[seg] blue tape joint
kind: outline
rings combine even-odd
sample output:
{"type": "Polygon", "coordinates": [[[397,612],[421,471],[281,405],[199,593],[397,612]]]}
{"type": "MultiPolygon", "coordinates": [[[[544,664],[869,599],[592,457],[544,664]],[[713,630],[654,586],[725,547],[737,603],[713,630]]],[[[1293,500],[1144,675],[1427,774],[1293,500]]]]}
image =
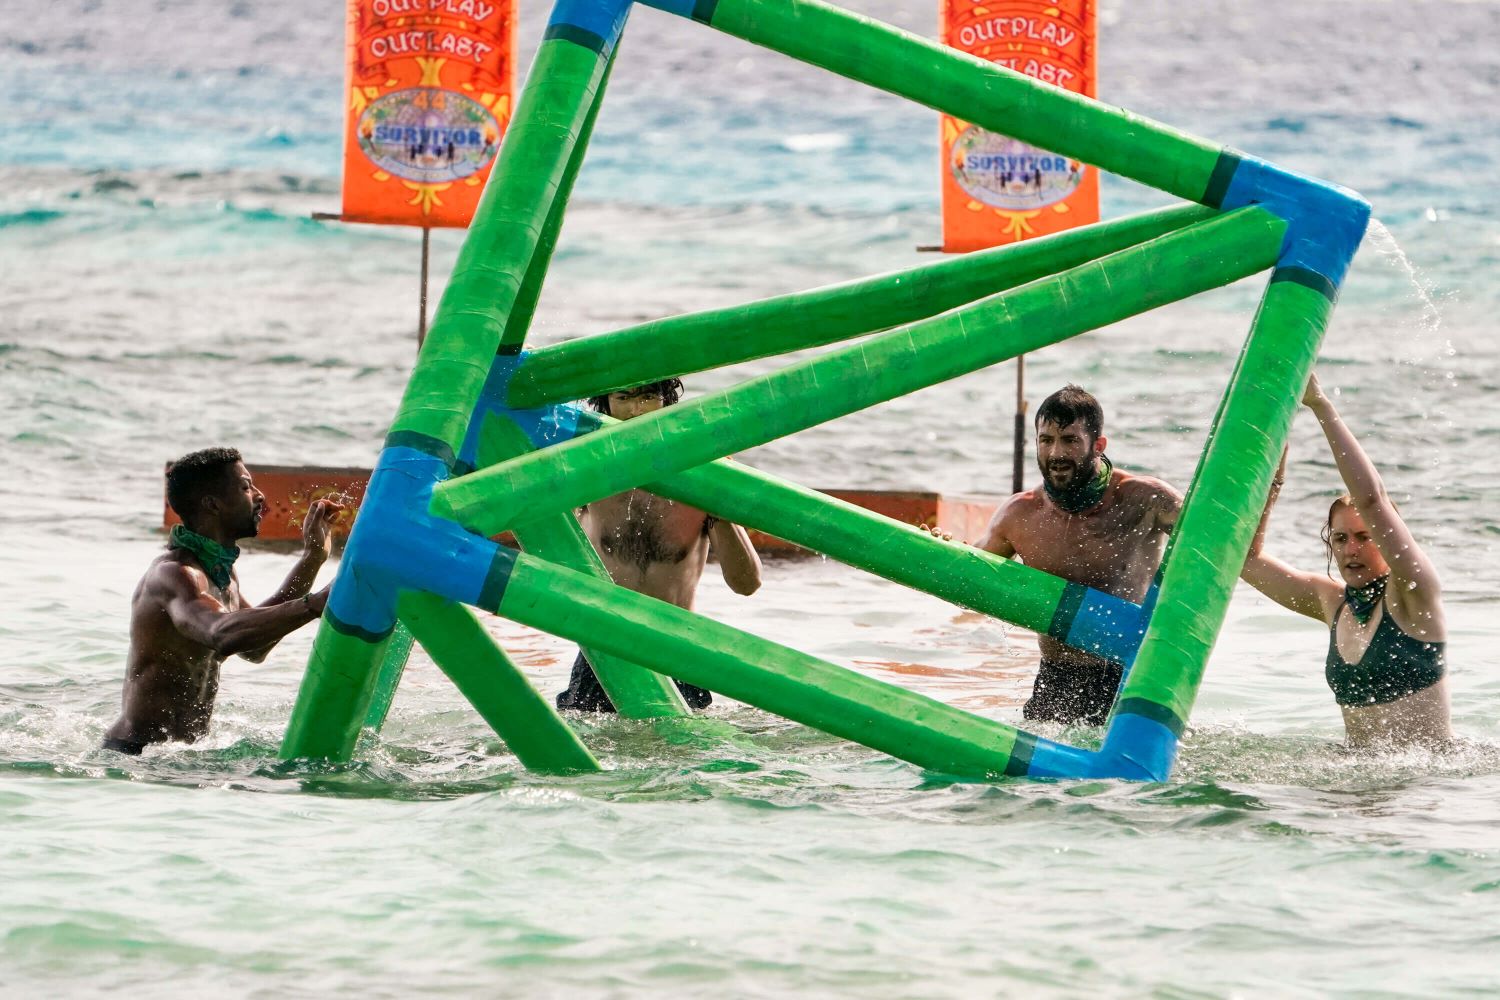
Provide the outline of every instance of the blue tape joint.
{"type": "Polygon", "coordinates": [[[1158,782],[1167,781],[1178,747],[1178,738],[1169,727],[1160,722],[1137,714],[1117,713],[1111,722],[1102,747],[1097,750],[1088,750],[1039,738],[1032,749],[1025,774],[1029,778],[1108,779],[1158,782]]]}
{"type": "Polygon", "coordinates": [[[1129,667],[1133,662],[1143,639],[1150,619],[1149,609],[1126,600],[1100,591],[1088,589],[1064,640],[1070,647],[1102,657],[1129,667]]]}
{"type": "Polygon", "coordinates": [[[1277,269],[1295,269],[1319,276],[1326,285],[1322,290],[1334,299],[1366,230],[1371,212],[1370,205],[1350,189],[1290,172],[1257,158],[1226,151],[1225,156],[1238,159],[1218,207],[1226,211],[1251,205],[1261,206],[1289,223],[1277,269]]]}
{"type": "Polygon", "coordinates": [[[607,57],[618,41],[623,29],[633,0],[557,0],[548,22],[548,37],[555,37],[558,33],[552,30],[558,28],[581,31],[598,39],[598,52],[607,57]]]}
{"type": "Polygon", "coordinates": [[[424,590],[454,601],[485,607],[498,603],[497,585],[502,587],[516,553],[427,511],[435,485],[448,475],[443,461],[413,448],[390,446],[384,448],[373,472],[354,529],[344,551],[342,566],[327,608],[340,629],[381,637],[394,627],[396,599],[400,588],[424,590]]]}
{"type": "Polygon", "coordinates": [[[593,415],[567,404],[556,404],[526,409],[512,409],[506,404],[511,382],[527,356],[525,351],[518,355],[497,355],[482,389],[458,456],[457,473],[473,471],[478,465],[478,443],[484,419],[490,415],[510,420],[520,428],[534,447],[539,449],[564,442],[596,428],[600,422],[593,415]]]}

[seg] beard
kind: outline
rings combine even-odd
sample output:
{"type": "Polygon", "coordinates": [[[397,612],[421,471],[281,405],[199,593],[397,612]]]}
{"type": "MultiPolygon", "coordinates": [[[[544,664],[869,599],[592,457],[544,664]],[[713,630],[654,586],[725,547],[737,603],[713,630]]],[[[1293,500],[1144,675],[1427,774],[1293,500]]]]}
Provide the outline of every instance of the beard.
{"type": "Polygon", "coordinates": [[[1080,464],[1069,462],[1054,462],[1050,467],[1038,458],[1038,466],[1045,482],[1055,491],[1066,496],[1078,493],[1090,485],[1098,473],[1099,461],[1097,454],[1091,453],[1086,463],[1080,464]],[[1056,483],[1053,478],[1054,474],[1065,469],[1070,470],[1070,474],[1067,480],[1061,484],[1056,483]]]}
{"type": "Polygon", "coordinates": [[[253,511],[235,528],[235,538],[252,538],[258,535],[259,524],[264,512],[263,511],[253,511]]]}

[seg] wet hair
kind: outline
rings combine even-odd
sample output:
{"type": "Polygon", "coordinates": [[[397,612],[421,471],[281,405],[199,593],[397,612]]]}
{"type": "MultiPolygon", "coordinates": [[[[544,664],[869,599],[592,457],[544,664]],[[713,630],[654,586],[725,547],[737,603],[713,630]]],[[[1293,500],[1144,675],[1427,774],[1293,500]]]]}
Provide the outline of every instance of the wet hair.
{"type": "Polygon", "coordinates": [[[1082,421],[1090,436],[1096,439],[1102,434],[1104,420],[1102,407],[1094,396],[1076,384],[1069,383],[1045,399],[1037,409],[1033,428],[1039,428],[1043,422],[1053,423],[1059,427],[1065,427],[1077,421],[1082,421]]]}
{"type": "Polygon", "coordinates": [[[214,493],[224,485],[227,475],[234,464],[243,461],[241,453],[237,449],[217,447],[193,452],[169,464],[166,473],[166,492],[168,505],[185,522],[197,515],[197,509],[203,498],[214,493]]]}
{"type": "MultiPolygon", "coordinates": [[[[675,377],[618,391],[634,395],[644,395],[653,391],[660,397],[664,406],[673,405],[681,399],[684,389],[681,379],[675,377]]],[[[609,414],[609,393],[590,397],[587,401],[589,406],[598,413],[609,414]]]]}
{"type": "Polygon", "coordinates": [[[1353,509],[1352,497],[1346,493],[1334,499],[1329,508],[1325,522],[1320,531],[1320,537],[1325,547],[1326,565],[1326,573],[1332,578],[1332,557],[1333,553],[1332,540],[1332,519],[1339,509],[1344,508],[1353,509]]]}

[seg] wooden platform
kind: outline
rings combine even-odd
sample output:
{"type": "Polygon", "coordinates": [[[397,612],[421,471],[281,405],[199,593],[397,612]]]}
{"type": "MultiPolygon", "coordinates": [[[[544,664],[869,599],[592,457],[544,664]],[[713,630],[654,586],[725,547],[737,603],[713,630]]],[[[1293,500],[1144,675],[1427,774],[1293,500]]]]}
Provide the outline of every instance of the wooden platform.
{"type": "MultiPolygon", "coordinates": [[[[356,508],[363,498],[370,470],[362,469],[250,465],[250,470],[257,486],[266,497],[267,507],[256,542],[280,544],[300,542],[302,518],[312,501],[330,495],[356,508]]],[[[972,542],[979,538],[995,508],[999,498],[980,496],[945,496],[934,492],[827,489],[820,492],[909,524],[940,524],[956,538],[972,542]]],[[[768,554],[807,555],[807,550],[754,530],[750,534],[759,552],[768,554]]],[[[179,521],[163,500],[163,524],[164,530],[179,521]]],[[[347,533],[347,522],[335,534],[339,544],[347,533]]]]}

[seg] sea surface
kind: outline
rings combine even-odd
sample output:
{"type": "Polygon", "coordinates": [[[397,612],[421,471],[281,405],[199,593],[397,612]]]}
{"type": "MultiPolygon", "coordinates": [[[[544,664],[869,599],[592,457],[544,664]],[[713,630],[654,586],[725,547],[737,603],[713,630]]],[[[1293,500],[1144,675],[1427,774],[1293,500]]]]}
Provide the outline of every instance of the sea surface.
{"type": "MultiPolygon", "coordinates": [[[[1364,193],[1381,223],[1354,262],[1319,367],[1444,575],[1458,750],[1351,756],[1321,670],[1325,633],[1246,591],[1237,595],[1209,666],[1175,775],[1167,784],[958,782],[733,703],[684,724],[578,720],[605,773],[565,779],[529,775],[424,656],[414,659],[388,725],[347,767],[281,763],[276,753],[313,633],[291,635],[264,665],[230,661],[209,737],[129,759],[96,749],[119,704],[129,594],[160,543],[162,463],[197,446],[237,444],[255,464],[370,465],[414,359],[419,236],[412,230],[313,222],[339,205],[343,5],[204,0],[0,0],[0,895],[0,996],[839,996],[1459,997],[1500,992],[1500,558],[1500,348],[1500,5],[1491,0],[1102,1],[1102,98],[1364,193]]],[[[932,261],[914,249],[938,239],[936,115],[646,8],[634,14],[542,304],[534,344],[932,261]]],[[[1037,659],[1034,636],[816,558],[768,562],[761,592],[736,598],[709,567],[700,606],[735,625],[993,718],[1016,722],[1037,659]]],[[[1262,285],[1254,279],[1030,356],[1030,402],[1075,379],[1104,400],[1113,460],[1185,484],[1262,285]]],[[[747,453],[745,461],[812,486],[1005,493],[1010,482],[1014,366],[1002,365],[747,453]]],[[[1310,568],[1324,565],[1316,530],[1338,481],[1313,421],[1303,412],[1294,428],[1288,486],[1272,526],[1274,550],[1310,568]]],[[[497,619],[490,626],[547,694],[564,686],[571,648],[497,619]]],[[[927,35],[937,30],[933,3],[862,0],[858,10],[927,35]]],[[[252,600],[275,588],[292,557],[258,548],[241,561],[252,600]]],[[[1109,177],[1102,193],[1108,218],[1166,203],[1164,196],[1109,177]]],[[[521,66],[528,65],[547,12],[529,0],[521,6],[521,66]]],[[[695,394],[775,366],[769,361],[690,379],[695,394]]],[[[462,234],[433,237],[439,289],[462,234]]]]}

